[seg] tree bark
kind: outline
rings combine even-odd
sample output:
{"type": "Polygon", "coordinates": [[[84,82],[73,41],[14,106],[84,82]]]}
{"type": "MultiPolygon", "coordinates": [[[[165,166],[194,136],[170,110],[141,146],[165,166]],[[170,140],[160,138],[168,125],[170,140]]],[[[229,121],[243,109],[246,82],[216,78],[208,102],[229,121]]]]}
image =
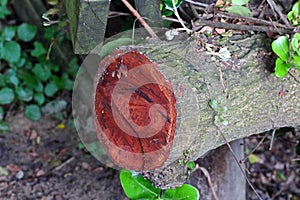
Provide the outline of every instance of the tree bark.
{"type": "MultiPolygon", "coordinates": [[[[293,127],[300,125],[300,84],[291,76],[282,79],[278,78],[268,70],[274,66],[274,62],[270,62],[269,56],[271,42],[260,35],[245,36],[240,38],[220,38],[208,39],[200,35],[196,35],[191,38],[180,41],[152,41],[145,45],[123,48],[142,52],[158,65],[159,69],[172,84],[177,100],[177,126],[171,152],[167,160],[162,167],[153,171],[143,172],[143,176],[151,180],[154,185],[163,189],[179,186],[185,182],[189,173],[186,165],[178,161],[187,160],[196,160],[203,157],[212,150],[228,142],[272,129],[286,126],[293,127]],[[209,101],[219,99],[222,108],[227,107],[227,112],[218,113],[209,106],[209,101]],[[221,52],[226,48],[230,53],[230,58],[221,60],[221,52]],[[229,124],[215,123],[215,116],[223,117],[229,124]],[[222,136],[226,137],[226,142],[222,136]],[[189,152],[187,156],[184,152],[189,152]]],[[[76,101],[83,96],[89,103],[93,98],[93,93],[90,81],[86,83],[86,89],[84,88],[82,93],[78,90],[73,99],[75,107],[80,107],[81,103],[76,101]]],[[[98,64],[88,64],[94,62],[84,62],[89,74],[93,75],[97,70],[98,64]]],[[[83,129],[85,124],[91,124],[83,121],[90,119],[84,116],[81,111],[77,110],[80,120],[80,124],[83,129]]],[[[95,134],[82,139],[85,144],[98,139],[95,134]]],[[[84,87],[85,83],[78,81],[77,86],[84,87]]],[[[299,71],[295,71],[296,76],[299,76],[299,71]]],[[[94,63],[99,63],[95,58],[94,63]]],[[[92,154],[97,158],[97,154],[92,154]]]]}

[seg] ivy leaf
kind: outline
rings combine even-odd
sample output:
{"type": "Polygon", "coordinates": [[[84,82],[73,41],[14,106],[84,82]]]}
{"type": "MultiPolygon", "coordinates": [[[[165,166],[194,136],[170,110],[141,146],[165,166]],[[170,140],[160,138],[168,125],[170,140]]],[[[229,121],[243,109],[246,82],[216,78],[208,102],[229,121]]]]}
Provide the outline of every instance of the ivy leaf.
{"type": "Polygon", "coordinates": [[[35,121],[39,120],[41,117],[41,113],[40,108],[36,105],[30,105],[26,107],[25,112],[25,116],[29,118],[30,120],[35,121]]]}
{"type": "Polygon", "coordinates": [[[16,70],[10,69],[7,71],[6,80],[6,82],[9,83],[13,84],[14,86],[18,86],[19,84],[19,80],[15,71],[16,70]]]}
{"type": "Polygon", "coordinates": [[[37,31],[37,27],[33,25],[26,23],[21,23],[23,24],[19,25],[17,31],[19,39],[24,40],[22,41],[28,42],[32,40],[35,36],[37,31]]]}
{"type": "Polygon", "coordinates": [[[4,59],[5,60],[10,63],[12,63],[16,62],[20,59],[21,55],[21,48],[19,44],[15,41],[4,42],[3,48],[0,49],[0,58],[4,59]]]}
{"type": "Polygon", "coordinates": [[[246,4],[250,1],[248,0],[232,0],[232,4],[235,5],[240,5],[241,6],[246,4]]]}
{"type": "Polygon", "coordinates": [[[160,192],[160,189],[154,187],[149,180],[145,180],[142,176],[133,176],[131,172],[126,170],[121,170],[120,175],[121,184],[123,188],[125,193],[129,199],[153,199],[157,197],[160,192]]]}
{"type": "Polygon", "coordinates": [[[279,57],[282,61],[287,62],[289,59],[289,42],[287,37],[285,36],[281,36],[276,39],[276,40],[272,42],[272,49],[279,57]]]}
{"type": "Polygon", "coordinates": [[[278,77],[283,78],[288,73],[290,68],[292,67],[289,65],[281,59],[279,58],[276,59],[275,75],[278,77]]]}
{"type": "Polygon", "coordinates": [[[47,97],[52,97],[59,89],[55,83],[56,82],[52,81],[46,85],[45,89],[44,93],[45,91],[45,95],[49,96],[47,97]]]}
{"type": "Polygon", "coordinates": [[[226,10],[227,11],[230,13],[239,15],[248,17],[252,17],[252,13],[247,7],[238,5],[232,5],[234,6],[227,7],[226,10]]]}
{"type": "Polygon", "coordinates": [[[31,52],[31,54],[32,56],[37,58],[43,55],[47,54],[47,50],[45,49],[42,43],[38,42],[34,42],[34,48],[31,52]]]}
{"type": "Polygon", "coordinates": [[[1,0],[0,3],[0,19],[5,19],[6,16],[10,14],[10,12],[7,7],[7,0],[1,0]]]}
{"type": "Polygon", "coordinates": [[[199,192],[194,186],[187,184],[183,184],[182,186],[174,189],[168,189],[162,194],[161,199],[168,200],[168,199],[177,200],[185,200],[183,199],[190,200],[198,200],[200,196],[199,193],[199,192]]]}
{"type": "Polygon", "coordinates": [[[3,29],[1,36],[1,38],[2,38],[6,41],[11,41],[14,36],[15,36],[16,28],[13,26],[5,26],[3,29]]]}
{"type": "Polygon", "coordinates": [[[33,70],[32,70],[35,75],[39,80],[46,81],[50,78],[51,74],[51,71],[49,67],[45,64],[41,63],[37,63],[34,67],[33,70]]]}
{"type": "Polygon", "coordinates": [[[45,100],[45,97],[43,93],[38,92],[38,93],[35,94],[34,97],[35,102],[39,105],[40,105],[44,104],[45,100]]]}
{"type": "Polygon", "coordinates": [[[11,88],[2,88],[0,91],[0,104],[8,104],[12,103],[15,97],[14,92],[11,88]]]}
{"type": "Polygon", "coordinates": [[[14,89],[16,90],[15,91],[17,95],[18,99],[20,99],[22,101],[28,102],[32,100],[33,96],[33,91],[31,89],[27,88],[18,87],[14,89]]]}

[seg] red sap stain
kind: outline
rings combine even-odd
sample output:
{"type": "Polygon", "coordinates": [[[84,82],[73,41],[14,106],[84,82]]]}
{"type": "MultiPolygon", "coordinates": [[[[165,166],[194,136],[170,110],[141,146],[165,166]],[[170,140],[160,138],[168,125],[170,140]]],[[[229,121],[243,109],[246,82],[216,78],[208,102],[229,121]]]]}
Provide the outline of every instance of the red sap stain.
{"type": "Polygon", "coordinates": [[[94,122],[97,133],[98,139],[114,163],[123,168],[140,171],[152,170],[161,167],[168,158],[174,137],[177,113],[175,106],[176,101],[173,90],[171,85],[158,70],[157,64],[152,62],[143,54],[133,51],[127,51],[115,50],[114,52],[103,59],[99,66],[99,72],[96,76],[95,83],[93,108],[94,122]],[[147,135],[147,131],[151,132],[153,130],[154,134],[147,135]],[[141,83],[148,83],[140,86],[141,83]],[[154,107],[158,104],[161,107],[154,107]],[[128,135],[128,131],[133,132],[128,135]]]}

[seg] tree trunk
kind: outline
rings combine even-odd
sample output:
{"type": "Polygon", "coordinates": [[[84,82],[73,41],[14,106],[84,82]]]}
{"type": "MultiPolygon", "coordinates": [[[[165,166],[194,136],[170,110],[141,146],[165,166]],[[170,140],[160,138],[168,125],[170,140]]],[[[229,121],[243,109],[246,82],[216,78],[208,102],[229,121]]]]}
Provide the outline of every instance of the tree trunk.
{"type": "MultiPolygon", "coordinates": [[[[299,83],[291,76],[281,79],[276,77],[267,69],[275,65],[270,60],[268,54],[271,42],[260,35],[236,39],[216,38],[211,40],[199,35],[182,41],[169,42],[163,41],[152,41],[145,45],[125,48],[141,52],[158,64],[158,68],[172,84],[177,101],[177,126],[171,152],[167,160],[161,168],[143,173],[144,177],[150,179],[154,185],[163,189],[179,186],[185,182],[188,176],[187,166],[182,164],[181,160],[195,160],[204,156],[210,151],[226,143],[222,136],[223,134],[228,142],[279,127],[295,127],[300,124],[300,90],[299,83]],[[218,100],[221,108],[227,107],[227,111],[220,112],[211,108],[208,103],[213,100],[218,100]],[[230,58],[226,59],[221,52],[226,51],[226,47],[230,53],[230,58]],[[216,116],[223,120],[224,124],[216,122],[216,116]],[[185,151],[190,153],[184,156],[185,151]],[[209,47],[207,43],[212,43],[209,47]]],[[[88,90],[90,83],[86,83],[88,89],[84,89],[85,99],[89,99],[87,104],[90,108],[90,101],[93,97],[93,91],[88,90]]],[[[98,65],[86,64],[94,62],[84,62],[90,74],[95,74],[98,65]]],[[[89,118],[82,116],[83,112],[77,110],[83,128],[89,122],[83,122],[89,118]]],[[[75,106],[79,108],[81,104],[75,94],[73,101],[75,106]]],[[[76,87],[84,87],[79,80],[76,87]]],[[[78,97],[83,96],[78,89],[78,97]]],[[[88,140],[97,140],[96,136],[88,140]]],[[[85,137],[80,139],[85,139],[84,143],[88,142],[85,137]]],[[[94,63],[98,63],[97,58],[94,63]]]]}

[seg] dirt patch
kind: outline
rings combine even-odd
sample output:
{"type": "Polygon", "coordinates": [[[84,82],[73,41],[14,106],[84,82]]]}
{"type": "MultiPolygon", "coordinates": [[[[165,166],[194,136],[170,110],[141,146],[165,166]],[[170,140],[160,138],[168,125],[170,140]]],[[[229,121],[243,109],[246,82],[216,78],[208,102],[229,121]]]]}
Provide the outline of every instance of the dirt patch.
{"type": "Polygon", "coordinates": [[[58,122],[49,118],[45,118],[38,122],[31,122],[21,114],[5,119],[11,128],[11,132],[3,133],[0,136],[0,199],[65,199],[78,199],[82,200],[87,199],[126,199],[118,178],[120,172],[104,167],[101,163],[86,152],[78,149],[78,138],[76,130],[68,127],[64,128],[57,128],[58,122]]]}

